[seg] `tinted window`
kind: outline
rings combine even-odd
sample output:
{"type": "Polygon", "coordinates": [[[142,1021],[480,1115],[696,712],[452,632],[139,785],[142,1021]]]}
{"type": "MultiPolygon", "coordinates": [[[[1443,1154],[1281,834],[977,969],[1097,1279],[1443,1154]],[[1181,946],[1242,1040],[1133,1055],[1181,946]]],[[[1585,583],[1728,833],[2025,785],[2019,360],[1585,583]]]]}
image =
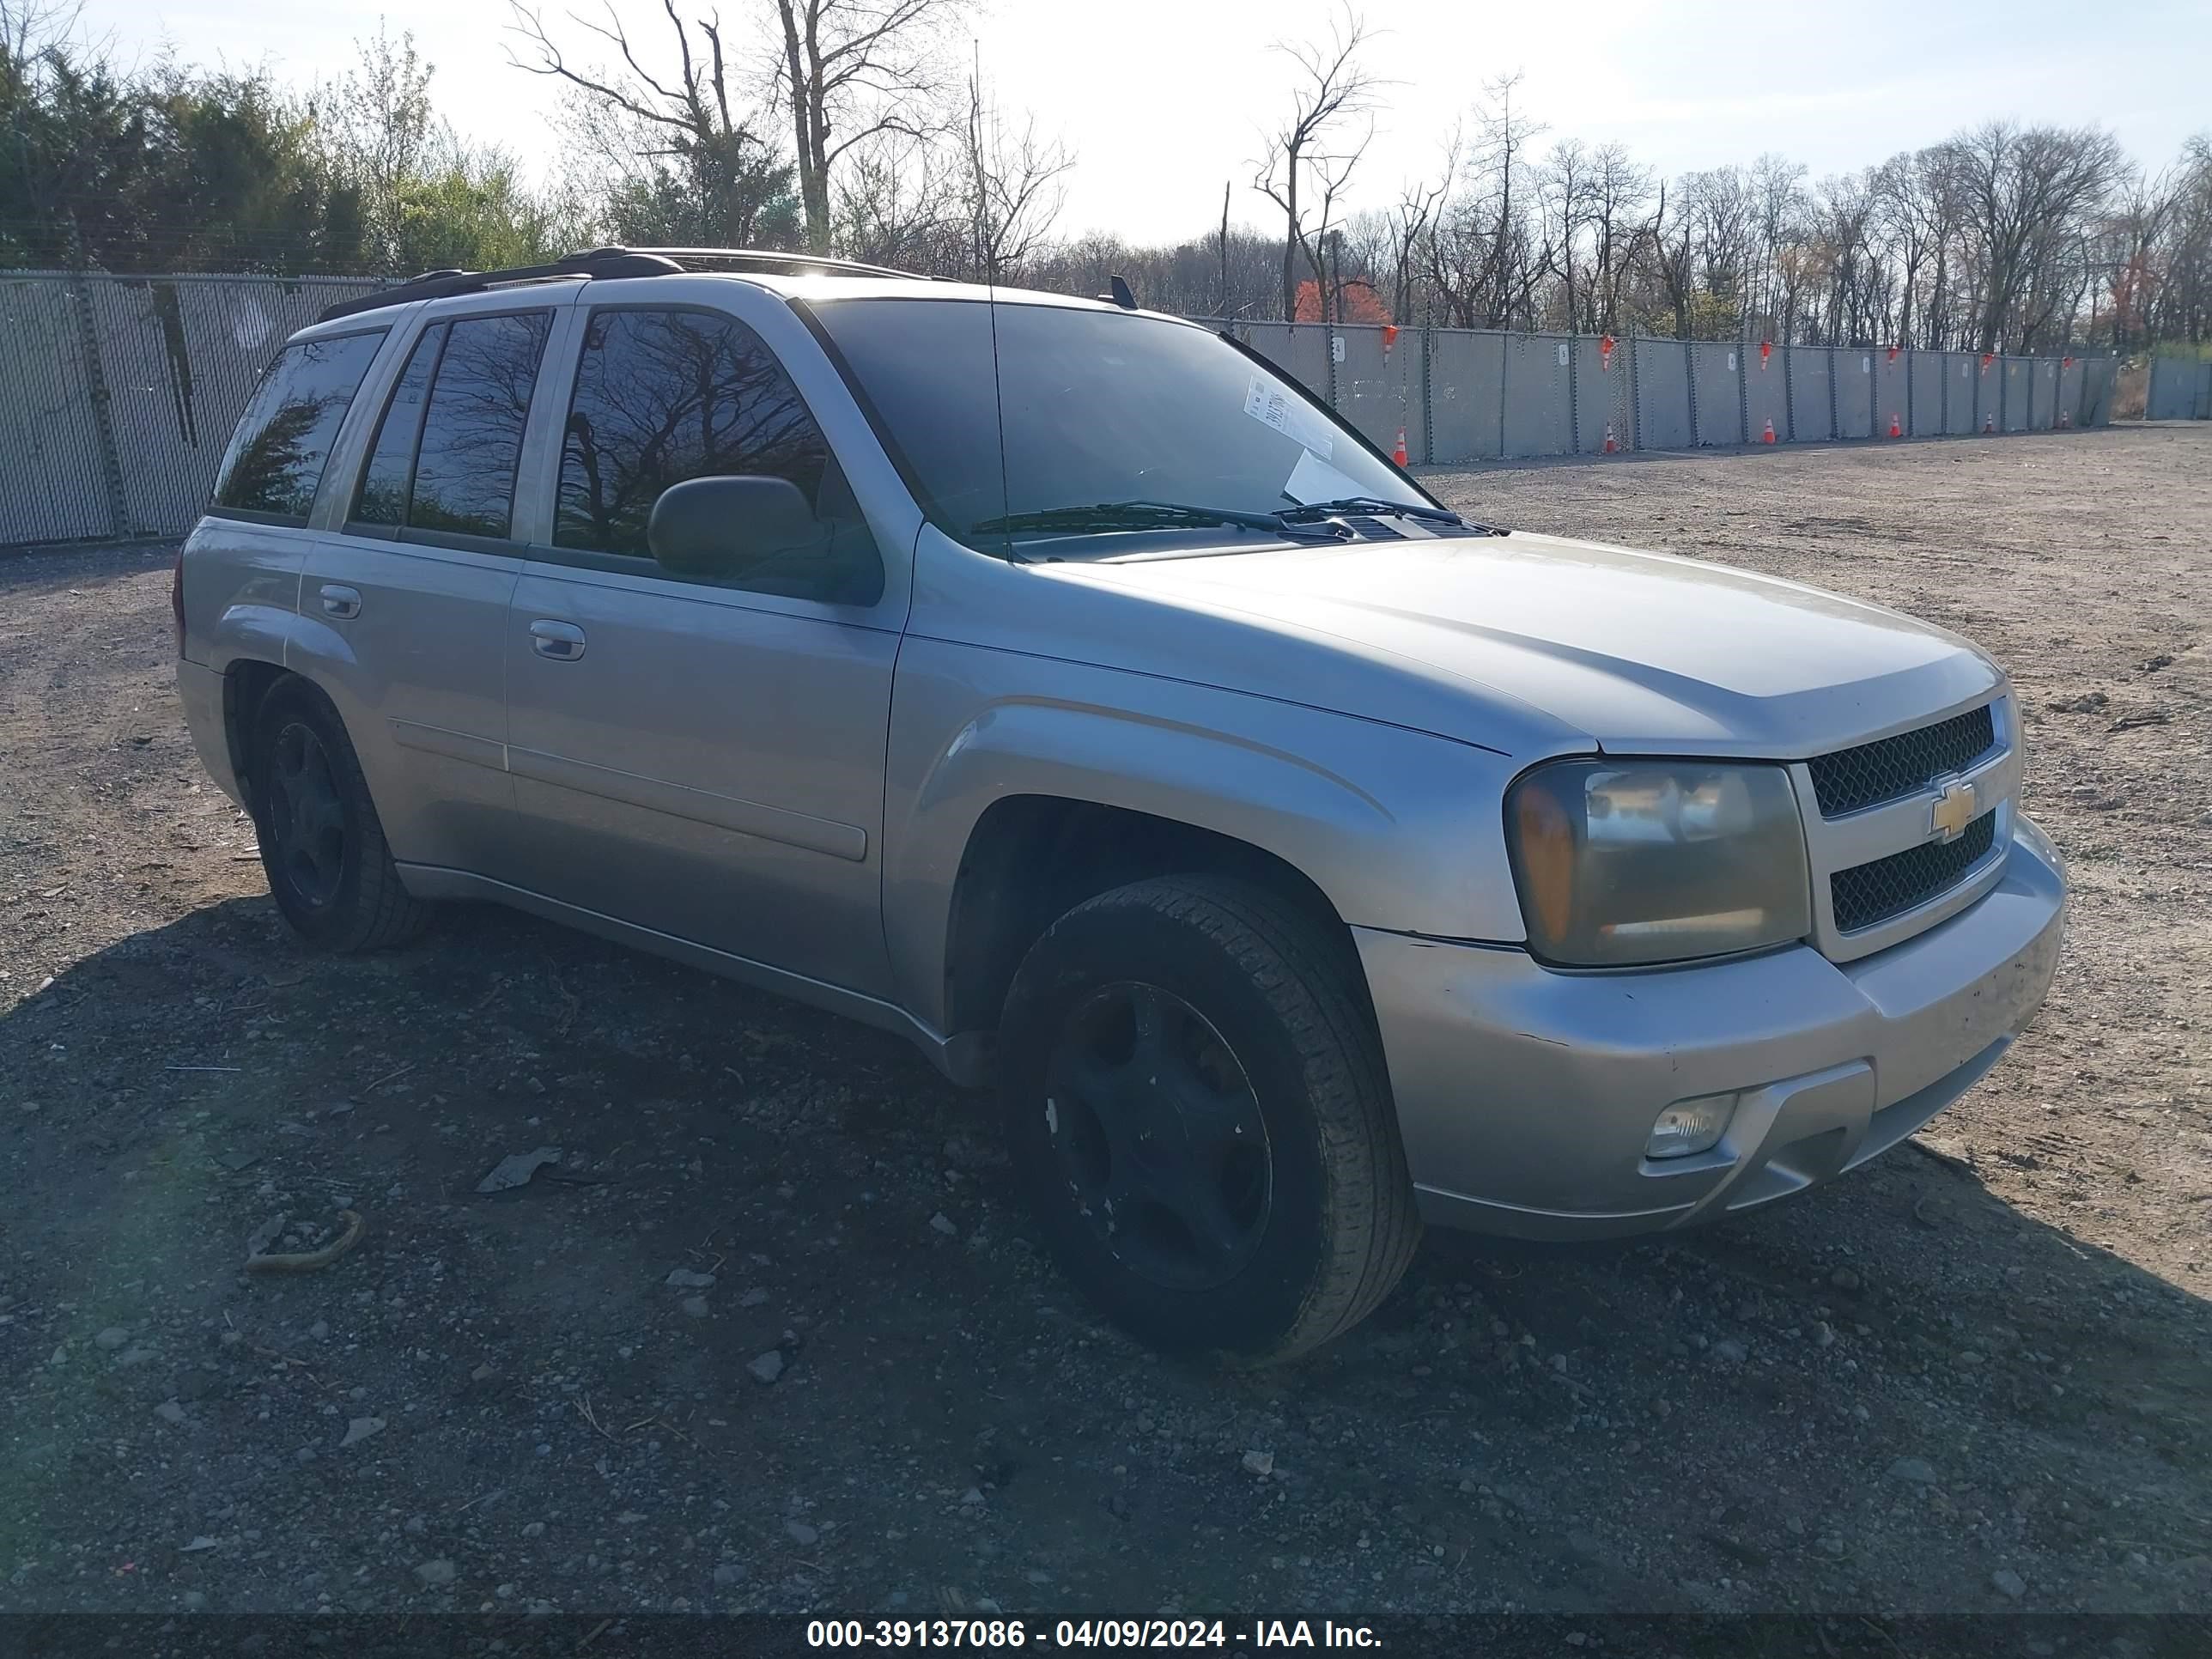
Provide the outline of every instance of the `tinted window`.
{"type": "Polygon", "coordinates": [[[340,424],[386,333],[380,331],[294,343],[278,355],[257,388],[227,450],[215,487],[214,501],[219,507],[306,520],[340,424]]]}
{"type": "Polygon", "coordinates": [[[509,534],[515,477],[529,405],[551,319],[548,312],[466,319],[451,324],[427,401],[406,520],[410,528],[498,538],[509,534]]]}
{"type": "Polygon", "coordinates": [[[395,526],[404,523],[410,480],[431,378],[447,334],[445,325],[433,325],[420,337],[381,419],[350,520],[395,526]]]}
{"type": "Polygon", "coordinates": [[[830,457],[823,434],[777,361],[753,331],[732,319],[687,312],[601,311],[588,324],[563,449],[554,539],[561,546],[649,557],[646,529],[654,501],[672,484],[704,476],[755,474],[787,477],[827,518],[839,517],[840,501],[824,502],[823,486],[830,457]]]}

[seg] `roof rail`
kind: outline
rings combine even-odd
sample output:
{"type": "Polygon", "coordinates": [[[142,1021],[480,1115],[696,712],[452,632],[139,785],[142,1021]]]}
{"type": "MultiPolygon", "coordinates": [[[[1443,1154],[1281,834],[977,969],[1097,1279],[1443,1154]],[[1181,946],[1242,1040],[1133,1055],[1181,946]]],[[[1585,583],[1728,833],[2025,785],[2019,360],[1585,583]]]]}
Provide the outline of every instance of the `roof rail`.
{"type": "Polygon", "coordinates": [[[319,313],[322,322],[412,301],[479,292],[495,287],[567,279],[580,280],[668,275],[703,269],[880,276],[911,280],[935,280],[914,272],[830,257],[774,251],[718,248],[631,247],[611,246],[568,254],[552,264],[479,272],[449,270],[423,272],[392,287],[334,304],[319,313]]]}
{"type": "Polygon", "coordinates": [[[670,258],[621,250],[603,250],[566,257],[552,264],[477,272],[452,270],[425,273],[395,286],[331,305],[320,313],[318,321],[325,322],[370,311],[420,301],[483,291],[499,286],[558,280],[652,276],[679,273],[684,268],[670,258]]]}
{"type": "Polygon", "coordinates": [[[821,271],[828,273],[922,280],[937,280],[920,273],[833,257],[780,251],[726,248],[611,246],[568,258],[595,259],[623,254],[649,255],[669,258],[690,269],[709,264],[726,269],[747,269],[765,271],[821,271]]]}

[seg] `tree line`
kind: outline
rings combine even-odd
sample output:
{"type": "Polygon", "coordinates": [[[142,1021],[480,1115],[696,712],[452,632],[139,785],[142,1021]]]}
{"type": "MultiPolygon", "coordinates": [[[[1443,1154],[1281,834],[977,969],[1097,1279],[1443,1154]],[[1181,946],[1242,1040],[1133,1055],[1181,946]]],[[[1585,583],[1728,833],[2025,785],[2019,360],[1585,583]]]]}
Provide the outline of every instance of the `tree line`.
{"type": "Polygon", "coordinates": [[[1171,246],[1064,230],[1072,149],[989,84],[973,45],[971,0],[757,0],[739,22],[693,15],[674,0],[554,15],[510,0],[508,71],[553,83],[552,166],[533,180],[511,149],[465,139],[436,106],[434,65],[380,25],[338,77],[297,87],[262,69],[206,70],[165,54],[128,68],[61,0],[0,0],[0,267],[374,274],[528,264],[599,243],[795,249],[957,276],[1096,294],[1124,275],[1146,305],[1193,314],[2019,351],[2212,339],[2212,132],[2192,137],[2169,165],[2147,169],[2100,128],[1990,120],[1858,171],[1818,179],[1782,155],[1667,178],[1619,145],[1550,134],[1510,76],[1488,82],[1425,178],[1375,179],[1366,154],[1392,88],[1369,69],[1373,32],[1348,9],[1324,37],[1278,45],[1292,81],[1241,176],[1224,180],[1220,221],[1171,246]]]}

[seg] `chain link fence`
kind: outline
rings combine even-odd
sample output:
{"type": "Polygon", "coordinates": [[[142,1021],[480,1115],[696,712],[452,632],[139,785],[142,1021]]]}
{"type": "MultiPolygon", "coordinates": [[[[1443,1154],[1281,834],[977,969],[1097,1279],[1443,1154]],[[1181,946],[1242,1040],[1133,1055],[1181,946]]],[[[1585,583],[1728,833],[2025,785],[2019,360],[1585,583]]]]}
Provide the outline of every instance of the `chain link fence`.
{"type": "MultiPolygon", "coordinates": [[[[1968,353],[1357,325],[1233,322],[1224,325],[1332,404],[1377,448],[1415,464],[1450,465],[1656,450],[2024,432],[2107,423],[2115,368],[2110,357],[1980,356],[1968,353]]],[[[380,286],[375,278],[180,276],[153,278],[27,271],[0,274],[0,544],[180,537],[198,516],[232,430],[263,368],[287,337],[333,302],[380,286]]],[[[2212,365],[2160,357],[2152,376],[2154,418],[2203,416],[2212,398],[2212,365]]]]}

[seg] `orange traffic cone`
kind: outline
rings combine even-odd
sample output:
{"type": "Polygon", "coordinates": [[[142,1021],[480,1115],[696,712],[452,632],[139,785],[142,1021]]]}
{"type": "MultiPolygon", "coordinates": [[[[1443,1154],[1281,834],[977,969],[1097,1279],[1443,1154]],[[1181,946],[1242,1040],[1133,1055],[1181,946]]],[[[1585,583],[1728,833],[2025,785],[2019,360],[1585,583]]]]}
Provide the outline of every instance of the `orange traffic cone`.
{"type": "Polygon", "coordinates": [[[1603,447],[1603,453],[1616,453],[1618,447],[1612,425],[1609,421],[1606,428],[1603,447]]]}
{"type": "Polygon", "coordinates": [[[1902,436],[1901,422],[1899,414],[1893,411],[1887,435],[1893,440],[1902,436]]]}
{"type": "Polygon", "coordinates": [[[2057,423],[2057,427],[2063,429],[2070,427],[2070,416],[2068,411],[2061,410],[2058,415],[2057,423]]]}
{"type": "Polygon", "coordinates": [[[1994,424],[1994,417],[1993,413],[1985,414],[1985,420],[1984,431],[1985,434],[1994,434],[1996,430],[1994,424]]]}
{"type": "Polygon", "coordinates": [[[1761,441],[1765,444],[1771,445],[1778,442],[1771,419],[1769,417],[1765,420],[1761,441]]]}
{"type": "Polygon", "coordinates": [[[1406,428],[1402,426],[1397,429],[1396,439],[1393,456],[1395,464],[1403,468],[1407,464],[1407,454],[1406,441],[1406,428]]]}

